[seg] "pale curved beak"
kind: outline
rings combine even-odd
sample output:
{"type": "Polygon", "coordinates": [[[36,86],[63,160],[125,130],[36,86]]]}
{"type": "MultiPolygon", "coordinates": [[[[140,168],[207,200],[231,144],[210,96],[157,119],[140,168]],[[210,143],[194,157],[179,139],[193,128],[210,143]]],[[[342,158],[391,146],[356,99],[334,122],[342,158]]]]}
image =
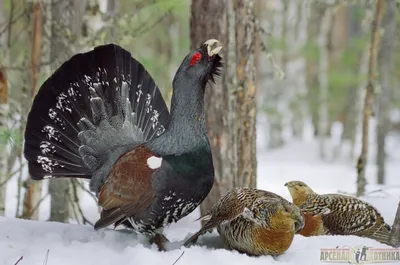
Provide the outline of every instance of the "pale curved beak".
{"type": "Polygon", "coordinates": [[[214,44],[219,44],[219,41],[215,39],[209,39],[203,44],[207,45],[207,52],[210,57],[217,54],[221,51],[222,47],[222,46],[217,47],[213,49],[214,44]]]}

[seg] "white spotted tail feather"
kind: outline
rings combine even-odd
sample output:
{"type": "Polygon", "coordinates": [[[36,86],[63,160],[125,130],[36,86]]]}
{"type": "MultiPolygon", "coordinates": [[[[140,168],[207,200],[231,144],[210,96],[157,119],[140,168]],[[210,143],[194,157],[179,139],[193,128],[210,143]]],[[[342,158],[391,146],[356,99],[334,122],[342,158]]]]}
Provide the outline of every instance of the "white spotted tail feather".
{"type": "MultiPolygon", "coordinates": [[[[96,192],[104,181],[111,167],[120,155],[138,145],[162,134],[168,125],[170,118],[168,109],[156,84],[149,74],[139,62],[132,58],[131,54],[117,45],[111,44],[97,47],[89,52],[75,55],[61,66],[41,87],[34,100],[26,124],[24,154],[29,163],[29,171],[32,178],[38,180],[48,177],[75,177],[91,179],[91,189],[96,192]]],[[[153,167],[159,165],[153,161],[149,166],[153,167]]]]}

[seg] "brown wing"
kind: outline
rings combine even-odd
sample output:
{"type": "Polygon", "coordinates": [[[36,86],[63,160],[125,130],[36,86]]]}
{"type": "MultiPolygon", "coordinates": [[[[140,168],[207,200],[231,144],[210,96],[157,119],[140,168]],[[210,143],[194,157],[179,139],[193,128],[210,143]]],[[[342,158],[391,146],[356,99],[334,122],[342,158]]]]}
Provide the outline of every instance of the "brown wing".
{"type": "Polygon", "coordinates": [[[152,180],[152,175],[155,170],[149,167],[147,163],[148,158],[155,156],[149,149],[142,145],[128,152],[119,158],[113,167],[105,183],[100,190],[98,198],[100,204],[103,208],[102,216],[95,225],[96,229],[102,228],[112,224],[126,217],[136,216],[140,214],[149,207],[153,199],[152,180]]]}
{"type": "Polygon", "coordinates": [[[371,205],[357,198],[343,195],[331,194],[324,195],[324,197],[329,198],[330,202],[329,208],[331,212],[322,216],[325,225],[329,230],[329,232],[333,234],[354,235],[363,235],[371,229],[373,232],[384,224],[383,218],[377,209],[376,209],[371,205]]]}
{"type": "Polygon", "coordinates": [[[222,198],[221,197],[218,201],[206,214],[197,219],[206,221],[202,228],[188,239],[185,241],[184,246],[188,247],[190,245],[197,242],[198,237],[202,235],[208,231],[213,229],[222,223],[228,222],[242,214],[245,206],[241,203],[239,199],[241,195],[240,193],[241,189],[239,188],[229,190],[222,198]]]}
{"type": "Polygon", "coordinates": [[[284,199],[278,195],[274,193],[262,190],[246,188],[233,188],[220,198],[216,204],[203,216],[197,220],[207,220],[203,226],[200,230],[185,241],[184,246],[188,246],[191,244],[196,242],[199,236],[200,236],[206,232],[215,228],[222,224],[230,222],[238,217],[242,217],[246,218],[247,214],[254,214],[248,209],[252,208],[253,203],[259,199],[284,199]]]}

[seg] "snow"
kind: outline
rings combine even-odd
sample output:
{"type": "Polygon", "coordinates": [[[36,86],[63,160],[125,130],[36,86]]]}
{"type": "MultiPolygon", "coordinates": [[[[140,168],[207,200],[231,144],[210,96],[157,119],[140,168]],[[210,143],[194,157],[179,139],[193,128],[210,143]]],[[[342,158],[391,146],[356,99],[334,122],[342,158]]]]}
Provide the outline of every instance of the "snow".
{"type": "MultiPolygon", "coordinates": [[[[350,236],[324,236],[307,238],[296,234],[293,244],[283,255],[274,258],[270,256],[252,257],[225,249],[216,231],[199,238],[198,244],[189,248],[181,247],[179,243],[199,229],[199,223],[194,221],[199,215],[198,209],[190,215],[167,228],[164,234],[174,243],[168,244],[168,252],[158,252],[155,245],[150,245],[147,238],[141,235],[133,234],[125,230],[104,229],[96,232],[90,225],[66,224],[45,221],[49,218],[49,202],[47,198],[40,208],[40,221],[32,221],[15,219],[16,197],[16,180],[14,179],[8,184],[6,217],[0,217],[0,265],[15,264],[19,258],[23,257],[18,265],[28,265],[43,264],[48,250],[48,265],[80,264],[91,265],[130,264],[141,265],[164,264],[171,265],[182,255],[177,264],[203,264],[207,263],[264,265],[269,264],[279,264],[283,265],[298,264],[311,265],[320,263],[320,248],[326,248],[366,246],[385,249],[389,247],[372,240],[350,236]]],[[[354,194],[356,173],[354,161],[342,156],[334,161],[323,161],[318,158],[318,143],[311,139],[307,139],[300,141],[290,140],[285,147],[272,151],[265,151],[263,142],[265,136],[259,128],[258,137],[258,187],[277,193],[290,200],[290,195],[283,183],[292,180],[302,180],[319,193],[340,193],[354,194]]],[[[387,170],[387,185],[375,185],[376,168],[371,157],[367,170],[367,195],[361,198],[377,207],[383,215],[387,223],[392,224],[400,195],[400,179],[397,174],[400,170],[400,152],[398,148],[391,148],[387,170]]],[[[83,194],[81,205],[87,218],[94,223],[98,217],[98,210],[95,203],[88,194],[83,194]]],[[[44,181],[44,195],[48,181],[44,181]]],[[[400,141],[392,138],[393,144],[400,141]]]]}
{"type": "MultiPolygon", "coordinates": [[[[164,252],[158,252],[155,246],[150,246],[145,238],[121,231],[103,230],[95,232],[91,227],[72,224],[64,224],[52,222],[31,221],[6,218],[0,218],[0,264],[14,264],[23,255],[23,259],[19,264],[27,264],[31,265],[42,264],[49,249],[48,264],[58,264],[56,265],[71,264],[99,265],[120,264],[150,265],[155,264],[171,264],[185,251],[183,255],[177,264],[203,264],[207,262],[212,262],[224,264],[239,264],[248,263],[253,265],[260,264],[320,264],[319,257],[320,248],[334,248],[338,246],[348,245],[353,246],[364,245],[387,248],[385,246],[368,239],[353,237],[326,236],[317,238],[307,238],[300,236],[296,236],[293,244],[287,252],[275,259],[269,256],[255,258],[240,254],[235,251],[230,251],[223,248],[220,239],[215,235],[207,235],[203,238],[199,239],[199,243],[210,246],[193,246],[189,248],[179,248],[164,252]]],[[[183,239],[185,229],[170,229],[169,234],[173,233],[175,238],[183,239]]],[[[184,220],[180,225],[190,225],[191,220],[184,220]]]]}

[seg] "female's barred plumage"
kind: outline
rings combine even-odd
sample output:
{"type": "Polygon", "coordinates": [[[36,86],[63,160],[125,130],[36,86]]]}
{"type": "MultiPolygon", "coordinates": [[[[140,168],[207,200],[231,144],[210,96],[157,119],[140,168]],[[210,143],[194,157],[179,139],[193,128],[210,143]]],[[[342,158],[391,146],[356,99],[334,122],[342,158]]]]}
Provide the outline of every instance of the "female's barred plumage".
{"type": "MultiPolygon", "coordinates": [[[[385,244],[389,244],[390,226],[386,224],[380,212],[370,204],[354,197],[338,194],[325,194],[321,195],[316,193],[308,186],[304,182],[298,181],[292,181],[285,184],[288,188],[295,204],[305,213],[311,214],[312,218],[320,218],[325,229],[319,233],[316,232],[312,235],[323,235],[327,233],[331,235],[352,235],[370,238],[385,244]]],[[[309,229],[306,218],[305,229],[309,229]]]]}
{"type": "Polygon", "coordinates": [[[209,230],[216,228],[228,246],[231,248],[250,255],[280,255],[290,247],[295,233],[303,227],[303,218],[298,207],[289,202],[282,197],[274,193],[262,190],[245,188],[234,188],[226,193],[203,217],[198,219],[208,220],[203,227],[186,241],[184,245],[187,246],[197,241],[198,237],[209,230]]]}

